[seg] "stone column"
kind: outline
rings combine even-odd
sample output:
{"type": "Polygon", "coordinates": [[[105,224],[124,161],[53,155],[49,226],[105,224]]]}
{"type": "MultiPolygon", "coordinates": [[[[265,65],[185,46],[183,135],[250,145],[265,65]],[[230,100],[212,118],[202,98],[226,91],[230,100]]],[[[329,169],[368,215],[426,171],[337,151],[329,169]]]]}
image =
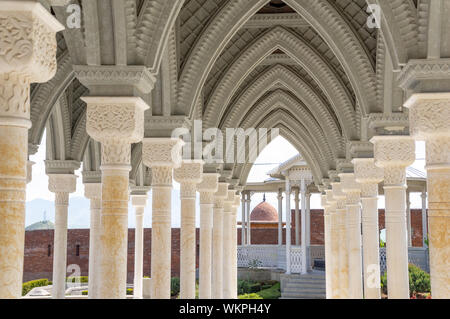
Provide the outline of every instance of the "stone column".
{"type": "Polygon", "coordinates": [[[428,236],[427,232],[428,228],[427,217],[427,211],[426,204],[427,198],[426,191],[424,191],[421,193],[422,205],[422,247],[425,247],[425,241],[426,241],[428,236]]]}
{"type": "Polygon", "coordinates": [[[331,293],[329,294],[331,299],[338,299],[339,297],[340,284],[339,279],[340,279],[339,272],[339,239],[338,220],[338,216],[336,210],[337,202],[334,198],[332,189],[325,191],[327,196],[327,202],[330,218],[330,261],[331,265],[330,270],[331,283],[330,285],[331,293]]]}
{"type": "Polygon", "coordinates": [[[417,140],[424,140],[426,144],[426,159],[428,202],[428,220],[431,291],[432,299],[450,299],[450,182],[450,93],[429,93],[427,94],[414,94],[405,105],[410,108],[410,127],[411,135],[417,140]]]}
{"type": "Polygon", "coordinates": [[[20,298],[22,294],[23,260],[24,256],[26,187],[27,177],[28,131],[31,126],[30,115],[30,83],[37,82],[46,82],[54,76],[57,67],[56,58],[56,32],[65,29],[43,6],[36,2],[12,1],[2,1],[0,8],[0,29],[3,33],[0,37],[0,175],[0,299],[11,298],[20,298]]]}
{"type": "Polygon", "coordinates": [[[181,153],[184,142],[176,138],[145,138],[143,141],[143,163],[152,169],[152,231],[151,250],[152,254],[151,263],[151,299],[170,299],[171,271],[171,198],[173,169],[181,166],[181,153]]]}
{"type": "Polygon", "coordinates": [[[244,246],[246,242],[246,210],[245,195],[246,194],[242,193],[241,206],[242,219],[241,226],[241,245],[244,246]]]}
{"type": "Polygon", "coordinates": [[[246,234],[247,240],[247,245],[251,245],[251,219],[250,217],[251,213],[250,209],[251,205],[251,195],[249,191],[247,194],[246,206],[247,205],[246,209],[247,219],[247,236],[246,234]]]}
{"type": "Polygon", "coordinates": [[[222,265],[223,273],[223,293],[222,295],[223,299],[231,299],[233,295],[232,278],[232,263],[232,230],[233,208],[235,197],[235,190],[228,190],[228,195],[224,202],[223,219],[223,267],[222,265]]]}
{"type": "Polygon", "coordinates": [[[102,187],[101,183],[84,183],[84,196],[90,200],[90,219],[89,242],[89,265],[88,295],[89,299],[94,299],[98,297],[99,273],[99,254],[101,254],[100,245],[100,230],[101,208],[101,191],[102,187]]]}
{"type": "Polygon", "coordinates": [[[349,298],[354,299],[363,299],[362,263],[362,257],[361,244],[362,240],[361,235],[361,223],[360,200],[360,194],[361,192],[359,184],[356,182],[354,173],[343,173],[339,175],[341,182],[342,190],[346,195],[346,213],[347,215],[346,222],[348,234],[348,242],[343,244],[348,246],[349,274],[349,298]]]}
{"type": "Polygon", "coordinates": [[[288,173],[285,174],[285,179],[286,187],[285,185],[286,203],[286,274],[291,274],[291,254],[290,256],[291,248],[291,217],[290,198],[291,186],[289,177],[288,173]]]}
{"type": "Polygon", "coordinates": [[[149,107],[142,99],[134,97],[84,97],[81,99],[87,103],[86,128],[89,135],[95,140],[101,143],[102,153],[101,159],[102,183],[102,203],[100,233],[100,244],[101,252],[99,271],[101,275],[98,293],[98,298],[105,299],[126,299],[128,224],[129,178],[131,155],[131,144],[142,140],[144,129],[144,113],[149,107]]]}
{"type": "Polygon", "coordinates": [[[349,294],[349,271],[348,248],[348,236],[346,224],[346,216],[347,214],[345,205],[346,201],[346,197],[342,190],[342,185],[338,182],[331,183],[333,191],[333,196],[336,201],[336,225],[338,236],[338,276],[339,280],[337,284],[338,286],[337,298],[342,299],[348,299],[350,295],[349,294]]]}
{"type": "Polygon", "coordinates": [[[378,196],[378,185],[383,179],[383,170],[375,166],[375,162],[373,158],[359,158],[353,160],[356,181],[361,185],[362,221],[363,268],[364,278],[364,299],[381,299],[380,284],[380,268],[379,245],[378,206],[377,208],[378,196]]]}
{"type": "MultiPolygon", "coordinates": [[[[295,245],[298,246],[300,245],[300,220],[299,201],[299,189],[295,187],[294,192],[295,212],[295,245]]],[[[303,229],[303,224],[302,227],[303,229]]]]}
{"type": "Polygon", "coordinates": [[[237,258],[237,223],[236,219],[237,215],[237,210],[239,206],[240,199],[240,195],[235,195],[235,200],[233,205],[232,216],[231,249],[231,287],[232,291],[231,292],[231,299],[238,299],[237,290],[237,285],[238,287],[237,280],[238,275],[237,258]]]}
{"type": "Polygon", "coordinates": [[[306,275],[308,267],[309,261],[309,260],[307,256],[307,250],[306,243],[307,239],[306,220],[306,182],[304,178],[302,178],[301,181],[300,185],[301,197],[301,229],[302,227],[301,233],[302,263],[302,268],[301,273],[306,275]]]}
{"type": "Polygon", "coordinates": [[[48,189],[55,194],[55,218],[53,267],[52,290],[52,299],[64,299],[66,286],[66,272],[67,267],[66,263],[67,259],[67,229],[69,192],[70,193],[76,192],[76,180],[77,176],[72,174],[49,174],[49,184],[48,189]]]}
{"type": "Polygon", "coordinates": [[[134,272],[133,289],[133,293],[134,299],[143,299],[143,273],[144,251],[144,214],[145,208],[147,204],[147,192],[145,191],[140,192],[132,189],[131,198],[131,203],[135,210],[135,238],[134,261],[134,272]]]}
{"type": "Polygon", "coordinates": [[[332,269],[331,244],[331,218],[329,208],[330,206],[327,202],[327,195],[321,195],[321,205],[324,210],[324,239],[325,261],[326,297],[328,299],[332,299],[332,284],[331,282],[332,278],[331,267],[332,269]]]}
{"type": "Polygon", "coordinates": [[[180,299],[195,299],[196,277],[196,227],[195,223],[196,207],[196,190],[197,184],[201,182],[203,173],[203,160],[183,160],[181,166],[174,170],[174,179],[180,183],[181,215],[180,250],[180,299]]]}
{"type": "Polygon", "coordinates": [[[223,299],[223,228],[224,202],[228,194],[228,183],[219,182],[218,189],[214,196],[213,223],[213,236],[212,259],[212,299],[223,299]]]}
{"type": "Polygon", "coordinates": [[[415,144],[413,139],[408,136],[375,136],[371,141],[374,145],[375,165],[384,169],[385,213],[386,239],[387,278],[388,292],[389,299],[409,299],[408,251],[406,217],[406,167],[412,164],[415,160],[415,144]]]}
{"type": "Polygon", "coordinates": [[[218,189],[218,182],[219,174],[211,173],[204,173],[203,178],[201,183],[196,186],[200,194],[200,245],[199,268],[199,299],[211,299],[212,295],[211,282],[212,270],[211,272],[212,260],[213,213],[214,199],[214,193],[216,193],[218,189]]]}
{"type": "Polygon", "coordinates": [[[408,247],[412,247],[412,238],[411,219],[411,210],[410,206],[411,206],[410,196],[410,192],[408,191],[406,191],[406,213],[407,229],[407,233],[408,247]]]}
{"type": "Polygon", "coordinates": [[[307,271],[311,271],[312,269],[311,251],[310,249],[311,243],[310,245],[311,239],[311,222],[310,209],[310,205],[311,193],[306,193],[306,204],[305,202],[306,208],[306,233],[305,231],[306,237],[306,245],[307,265],[307,271]]]}
{"type": "Polygon", "coordinates": [[[283,200],[282,191],[283,190],[279,189],[277,198],[278,200],[278,245],[281,246],[282,246],[283,242],[283,232],[282,213],[283,209],[282,200],[283,200]]]}

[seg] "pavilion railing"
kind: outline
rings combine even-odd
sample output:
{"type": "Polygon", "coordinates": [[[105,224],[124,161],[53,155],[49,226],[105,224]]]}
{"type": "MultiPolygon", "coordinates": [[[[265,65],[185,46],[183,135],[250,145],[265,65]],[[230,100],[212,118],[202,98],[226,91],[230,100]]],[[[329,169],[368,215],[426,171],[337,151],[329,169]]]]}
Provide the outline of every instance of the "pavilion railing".
{"type": "MultiPolygon", "coordinates": [[[[247,268],[269,268],[286,270],[286,246],[274,245],[253,245],[245,246],[238,246],[237,256],[238,258],[238,267],[247,268]]],[[[428,249],[421,247],[410,247],[408,258],[409,262],[414,264],[426,271],[429,272],[428,249]]],[[[302,259],[301,246],[291,246],[291,273],[300,273],[301,271],[302,259]]],[[[312,265],[315,259],[324,260],[324,246],[316,245],[311,245],[307,251],[309,254],[309,259],[312,265]]],[[[383,274],[386,269],[386,248],[380,248],[380,273],[383,274]]]]}

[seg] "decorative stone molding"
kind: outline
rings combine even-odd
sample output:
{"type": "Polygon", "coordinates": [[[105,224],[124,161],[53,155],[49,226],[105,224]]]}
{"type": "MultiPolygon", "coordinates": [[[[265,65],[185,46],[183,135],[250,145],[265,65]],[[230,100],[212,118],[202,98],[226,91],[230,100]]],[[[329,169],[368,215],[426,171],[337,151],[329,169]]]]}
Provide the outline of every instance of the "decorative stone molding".
{"type": "Polygon", "coordinates": [[[302,168],[298,167],[294,167],[296,168],[289,169],[288,174],[290,180],[292,181],[296,181],[305,180],[307,184],[312,181],[313,177],[312,176],[311,170],[307,167],[302,168]]]}
{"type": "Polygon", "coordinates": [[[336,168],[338,172],[345,173],[349,173],[353,172],[353,164],[348,160],[343,158],[339,158],[335,160],[336,164],[336,168]]]}
{"type": "Polygon", "coordinates": [[[82,179],[84,184],[101,184],[101,171],[82,171],[82,179]]]}
{"type": "Polygon", "coordinates": [[[223,204],[228,195],[228,183],[219,182],[218,187],[218,189],[216,193],[214,193],[215,199],[215,203],[214,203],[216,208],[222,208],[223,206],[223,204]]]}
{"type": "Polygon", "coordinates": [[[73,174],[48,174],[49,179],[48,188],[50,192],[57,193],[74,193],[76,190],[76,182],[77,176],[73,174]]]}
{"type": "Polygon", "coordinates": [[[280,14],[256,14],[246,22],[243,28],[268,28],[279,25],[282,25],[286,27],[290,27],[294,28],[299,27],[308,27],[309,25],[299,14],[295,13],[282,13],[280,14]]]}
{"type": "Polygon", "coordinates": [[[197,184],[202,181],[203,171],[203,160],[183,160],[180,167],[174,170],[174,178],[177,182],[182,183],[192,183],[197,184]]]}
{"type": "MultiPolygon", "coordinates": [[[[146,207],[147,203],[147,199],[148,199],[147,195],[132,195],[134,194],[130,195],[131,199],[131,203],[133,207],[146,207]]],[[[136,211],[137,213],[137,210],[136,211]]]]}
{"type": "Polygon", "coordinates": [[[342,186],[340,182],[333,182],[332,184],[331,182],[332,190],[332,194],[333,198],[336,203],[337,207],[335,208],[339,209],[343,209],[345,208],[346,196],[344,192],[342,190],[342,186]]]}
{"type": "Polygon", "coordinates": [[[181,154],[182,148],[185,143],[181,139],[175,138],[144,138],[143,142],[142,153],[143,163],[147,166],[152,168],[152,174],[154,167],[164,167],[177,168],[181,165],[182,159],[181,154]]]}
{"type": "MultiPolygon", "coordinates": [[[[6,74],[10,73],[19,74],[25,78],[21,81],[36,82],[45,82],[51,79],[55,75],[57,66],[56,59],[56,33],[65,28],[39,3],[20,1],[2,1],[2,6],[0,10],[0,74],[6,74]]],[[[5,107],[6,103],[0,103],[1,107],[5,107]]]]}
{"type": "Polygon", "coordinates": [[[104,86],[127,86],[134,87],[145,94],[150,93],[154,86],[156,79],[154,75],[150,73],[148,67],[137,65],[117,66],[119,65],[109,66],[74,65],[73,69],[79,81],[85,86],[90,88],[104,86]]]}
{"type": "Polygon", "coordinates": [[[369,115],[369,128],[375,131],[379,135],[385,135],[394,133],[398,135],[398,134],[402,134],[407,135],[409,126],[409,117],[407,113],[394,112],[396,113],[385,114],[387,113],[373,113],[369,115]]]}
{"type": "Polygon", "coordinates": [[[174,130],[178,128],[186,128],[191,129],[192,123],[188,117],[184,116],[177,116],[173,115],[171,116],[150,116],[145,119],[145,124],[146,132],[152,136],[156,137],[161,136],[169,136],[172,132],[174,130]]]}
{"type": "Polygon", "coordinates": [[[81,163],[77,161],[69,160],[45,160],[45,166],[46,174],[72,174],[77,170],[80,168],[81,163]]]}
{"type": "Polygon", "coordinates": [[[403,69],[398,78],[399,86],[405,90],[421,91],[426,87],[421,88],[421,83],[433,81],[438,81],[442,84],[444,82],[450,84],[450,59],[442,59],[415,59],[409,60],[407,64],[403,69]]]}
{"type": "Polygon", "coordinates": [[[368,158],[373,157],[373,144],[368,141],[350,141],[348,142],[347,143],[347,154],[352,158],[359,158],[357,157],[364,158],[368,158]]]}

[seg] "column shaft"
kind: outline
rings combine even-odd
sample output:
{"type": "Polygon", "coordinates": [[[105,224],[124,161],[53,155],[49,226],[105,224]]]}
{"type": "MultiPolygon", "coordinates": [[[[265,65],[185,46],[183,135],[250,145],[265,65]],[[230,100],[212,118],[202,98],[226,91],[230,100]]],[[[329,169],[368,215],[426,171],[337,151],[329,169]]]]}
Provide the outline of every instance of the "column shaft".
{"type": "Polygon", "coordinates": [[[295,200],[295,245],[298,246],[300,245],[300,220],[299,201],[299,191],[297,187],[295,190],[294,202],[295,200]]]}
{"type": "Polygon", "coordinates": [[[334,206],[334,210],[331,206],[330,209],[330,247],[331,267],[330,271],[331,279],[331,299],[340,299],[340,274],[339,270],[340,262],[339,260],[340,258],[339,248],[340,244],[338,223],[339,225],[339,217],[334,206]]]}
{"type": "Polygon", "coordinates": [[[425,242],[426,242],[428,236],[427,232],[428,232],[427,213],[426,203],[427,199],[426,193],[424,190],[421,195],[422,203],[422,247],[424,247],[426,246],[425,242]]]}
{"type": "Polygon", "coordinates": [[[290,197],[291,187],[290,183],[289,178],[290,177],[286,176],[286,191],[285,189],[286,195],[286,274],[290,274],[291,272],[291,218],[290,197]]]}
{"type": "Polygon", "coordinates": [[[222,268],[223,272],[223,293],[222,295],[223,299],[232,299],[232,284],[231,277],[232,273],[231,269],[232,249],[232,223],[231,202],[226,202],[223,215],[223,258],[222,256],[223,264],[222,268]]]}
{"type": "Polygon", "coordinates": [[[212,289],[213,299],[222,299],[223,285],[223,233],[224,213],[222,204],[221,200],[217,201],[217,198],[214,206],[213,217],[213,247],[212,262],[213,266],[212,281],[212,289]]]}
{"type": "Polygon", "coordinates": [[[280,188],[278,195],[278,237],[278,245],[280,245],[280,247],[283,243],[283,233],[282,214],[283,208],[282,201],[283,199],[281,190],[280,188]]]}
{"type": "Polygon", "coordinates": [[[52,291],[52,298],[57,299],[63,299],[65,295],[66,283],[67,239],[68,202],[69,194],[67,193],[55,193],[55,228],[54,233],[53,266],[52,291]]]}
{"type": "Polygon", "coordinates": [[[247,193],[247,198],[246,202],[247,206],[246,208],[247,220],[247,236],[246,234],[247,240],[247,245],[251,245],[251,221],[250,217],[251,213],[250,209],[251,205],[251,200],[250,193],[247,193]]]}
{"type": "Polygon", "coordinates": [[[242,219],[241,224],[241,246],[244,246],[246,242],[246,208],[245,199],[245,195],[246,194],[242,193],[241,206],[242,219]]]}
{"type": "Polygon", "coordinates": [[[302,274],[306,274],[308,269],[308,265],[309,261],[307,257],[307,249],[306,244],[307,240],[306,237],[307,233],[306,228],[306,183],[304,179],[301,179],[301,237],[302,259],[302,268],[301,272],[302,274]]]}
{"type": "Polygon", "coordinates": [[[212,294],[211,291],[211,282],[212,246],[213,224],[213,200],[214,202],[213,193],[209,192],[200,192],[200,245],[199,268],[199,299],[211,299],[212,294]]]}
{"type": "Polygon", "coordinates": [[[181,222],[180,245],[180,299],[195,299],[196,277],[195,279],[196,261],[196,243],[195,208],[196,196],[195,183],[181,183],[180,187],[181,199],[181,222]]]}
{"type": "Polygon", "coordinates": [[[143,299],[143,264],[144,242],[144,224],[143,226],[144,218],[144,211],[145,207],[141,206],[137,206],[135,209],[135,218],[136,222],[135,229],[135,250],[134,271],[134,275],[133,294],[135,299],[143,299]]]}

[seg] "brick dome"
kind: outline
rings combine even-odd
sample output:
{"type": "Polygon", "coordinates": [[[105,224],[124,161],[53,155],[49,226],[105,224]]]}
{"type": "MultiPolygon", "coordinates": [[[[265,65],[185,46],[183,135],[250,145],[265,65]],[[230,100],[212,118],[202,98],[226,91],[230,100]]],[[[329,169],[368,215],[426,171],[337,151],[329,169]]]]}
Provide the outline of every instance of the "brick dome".
{"type": "Polygon", "coordinates": [[[278,222],[278,213],[276,209],[271,205],[264,200],[264,201],[257,205],[252,211],[250,216],[250,220],[253,222],[278,222]]]}

